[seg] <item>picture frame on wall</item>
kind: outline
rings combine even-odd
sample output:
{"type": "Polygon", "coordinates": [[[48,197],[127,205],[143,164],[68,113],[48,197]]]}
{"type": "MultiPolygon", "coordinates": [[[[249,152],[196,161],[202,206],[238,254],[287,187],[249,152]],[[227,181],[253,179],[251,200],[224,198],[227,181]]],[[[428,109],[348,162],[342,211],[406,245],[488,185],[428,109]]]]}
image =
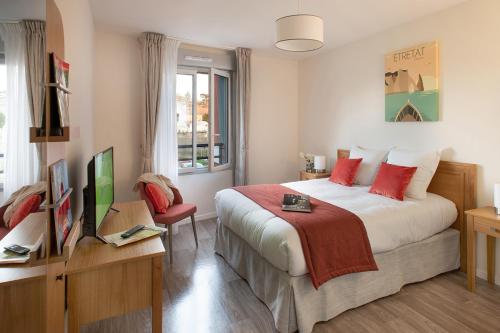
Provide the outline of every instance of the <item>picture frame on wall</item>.
{"type": "Polygon", "coordinates": [[[439,49],[437,41],[433,41],[388,53],[385,57],[385,122],[414,122],[439,121],[439,49]]]}

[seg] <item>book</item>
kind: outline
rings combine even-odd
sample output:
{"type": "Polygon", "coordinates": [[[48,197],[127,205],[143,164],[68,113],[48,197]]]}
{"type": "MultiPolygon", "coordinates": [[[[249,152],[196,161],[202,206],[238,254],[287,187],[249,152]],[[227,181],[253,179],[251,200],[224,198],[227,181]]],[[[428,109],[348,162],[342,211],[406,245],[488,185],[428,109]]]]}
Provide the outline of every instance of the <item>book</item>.
{"type": "Polygon", "coordinates": [[[308,195],[298,194],[284,194],[282,206],[283,211],[306,212],[311,213],[310,197],[308,195]]]}
{"type": "Polygon", "coordinates": [[[151,225],[152,226],[146,226],[141,230],[137,232],[131,236],[127,238],[122,238],[121,236],[126,230],[121,231],[110,235],[103,236],[104,240],[108,243],[114,245],[112,246],[118,247],[152,237],[163,233],[167,231],[167,229],[151,225]]]}
{"type": "Polygon", "coordinates": [[[51,82],[55,86],[51,89],[55,89],[51,98],[54,98],[57,103],[54,103],[54,108],[57,108],[57,112],[51,112],[52,116],[58,115],[58,119],[54,119],[53,124],[58,126],[56,127],[64,127],[69,126],[69,96],[68,92],[69,82],[69,69],[70,65],[62,59],[58,57],[55,53],[51,53],[51,82]]]}
{"type": "Polygon", "coordinates": [[[60,201],[69,189],[69,185],[67,163],[65,160],[61,159],[50,166],[50,178],[52,197],[52,204],[56,205],[53,209],[53,216],[54,222],[53,233],[51,230],[51,239],[53,240],[52,244],[56,244],[58,256],[62,254],[62,249],[65,241],[72,227],[73,223],[70,200],[69,194],[63,202],[60,201]]]}
{"type": "Polygon", "coordinates": [[[42,246],[42,251],[43,253],[44,239],[44,234],[42,234],[34,244],[24,245],[20,245],[31,250],[27,254],[21,255],[15,253],[4,249],[4,248],[0,249],[0,265],[7,264],[20,264],[25,263],[29,261],[31,257],[31,253],[38,251],[42,246]]]}

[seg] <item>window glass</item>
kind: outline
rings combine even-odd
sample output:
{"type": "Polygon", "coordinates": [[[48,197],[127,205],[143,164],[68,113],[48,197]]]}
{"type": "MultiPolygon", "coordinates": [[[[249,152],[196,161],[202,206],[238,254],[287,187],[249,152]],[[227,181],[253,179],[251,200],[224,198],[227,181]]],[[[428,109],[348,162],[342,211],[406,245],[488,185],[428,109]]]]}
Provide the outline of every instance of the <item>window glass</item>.
{"type": "Polygon", "coordinates": [[[191,168],[193,165],[193,121],[192,117],[193,113],[193,75],[177,74],[176,93],[177,130],[178,148],[178,158],[179,168],[182,169],[191,168]]]}
{"type": "Polygon", "coordinates": [[[209,109],[210,105],[209,94],[209,73],[197,73],[196,87],[197,95],[197,107],[196,111],[197,115],[196,130],[197,135],[196,138],[197,150],[196,157],[197,159],[196,168],[204,168],[208,167],[209,159],[209,109]]]}
{"type": "Polygon", "coordinates": [[[214,74],[214,122],[213,126],[214,130],[214,147],[213,145],[214,166],[219,166],[228,163],[229,139],[229,80],[227,77],[216,74],[214,74]]]}

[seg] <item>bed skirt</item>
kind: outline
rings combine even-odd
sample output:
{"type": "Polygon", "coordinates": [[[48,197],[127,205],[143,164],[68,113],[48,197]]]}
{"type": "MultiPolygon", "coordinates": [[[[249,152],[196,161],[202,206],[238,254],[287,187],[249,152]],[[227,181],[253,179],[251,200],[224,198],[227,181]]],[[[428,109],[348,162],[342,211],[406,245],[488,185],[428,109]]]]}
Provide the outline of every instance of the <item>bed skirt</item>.
{"type": "Polygon", "coordinates": [[[398,292],[406,284],[422,281],[460,267],[459,231],[452,229],[448,229],[425,240],[407,245],[388,252],[376,254],[375,258],[379,271],[355,273],[335,278],[325,283],[317,290],[313,287],[308,274],[296,277],[276,268],[261,256],[247,243],[218,220],[216,234],[215,249],[242,278],[246,280],[254,293],[272,312],[276,329],[280,332],[311,332],[315,323],[331,319],[345,311],[398,292]]]}

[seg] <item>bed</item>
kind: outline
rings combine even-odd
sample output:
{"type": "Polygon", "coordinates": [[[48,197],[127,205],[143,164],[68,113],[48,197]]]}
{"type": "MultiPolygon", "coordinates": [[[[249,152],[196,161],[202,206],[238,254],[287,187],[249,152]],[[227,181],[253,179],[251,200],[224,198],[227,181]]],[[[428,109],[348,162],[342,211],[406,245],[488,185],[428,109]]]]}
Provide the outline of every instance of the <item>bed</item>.
{"type": "MultiPolygon", "coordinates": [[[[215,251],[223,257],[236,272],[246,280],[257,297],[263,301],[272,312],[277,330],[281,332],[311,332],[315,323],[328,320],[345,311],[399,291],[403,285],[424,280],[445,272],[466,267],[464,211],[473,207],[475,202],[475,165],[441,161],[429,188],[429,194],[426,200],[406,200],[402,202],[369,194],[367,187],[356,186],[352,188],[334,184],[325,179],[320,179],[282,184],[289,188],[346,209],[358,215],[365,225],[375,259],[379,270],[345,275],[330,280],[317,289],[311,284],[297,231],[289,224],[258,205],[237,191],[229,189],[218,192],[215,199],[218,218],[215,251]]],[[[347,157],[350,152],[339,149],[338,157],[347,157]]]]}

